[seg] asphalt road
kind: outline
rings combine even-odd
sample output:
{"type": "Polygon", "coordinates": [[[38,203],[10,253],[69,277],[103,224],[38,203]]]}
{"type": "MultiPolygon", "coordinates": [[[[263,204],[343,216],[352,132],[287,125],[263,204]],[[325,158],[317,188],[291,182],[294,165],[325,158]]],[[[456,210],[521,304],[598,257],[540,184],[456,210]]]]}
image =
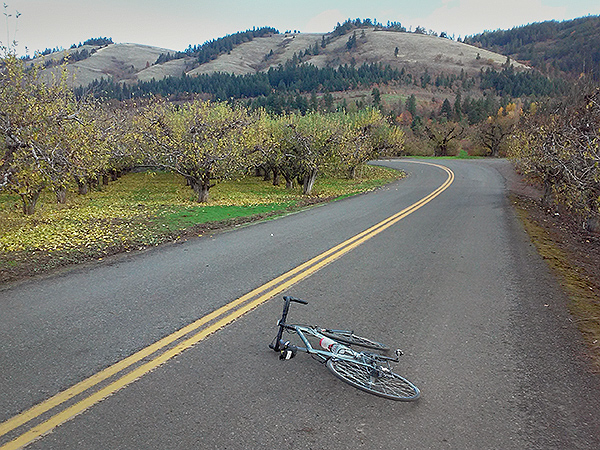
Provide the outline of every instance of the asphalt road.
{"type": "MultiPolygon", "coordinates": [[[[444,183],[448,176],[442,168],[405,161],[383,162],[410,172],[410,177],[376,191],[274,220],[102,262],[0,290],[0,449],[7,449],[29,432],[33,440],[28,449],[411,449],[600,449],[600,376],[592,373],[578,332],[568,314],[563,294],[517,221],[507,199],[504,179],[496,169],[503,161],[448,161],[441,163],[455,173],[452,185],[424,206],[297,283],[279,284],[281,293],[206,337],[178,349],[160,365],[151,366],[110,391],[109,385],[120,374],[96,384],[89,378],[173,333],[419,201],[444,183]],[[325,367],[304,354],[283,363],[267,346],[275,332],[283,294],[306,298],[310,305],[293,305],[290,320],[351,329],[405,351],[395,369],[422,389],[422,399],[413,403],[392,402],[358,391],[335,378],[325,367]],[[41,415],[23,413],[82,381],[91,385],[89,392],[109,392],[95,399],[83,389],[41,415]],[[7,425],[18,419],[24,423],[6,432],[7,425]]],[[[146,354],[122,373],[151,364],[153,356],[146,354]]]]}

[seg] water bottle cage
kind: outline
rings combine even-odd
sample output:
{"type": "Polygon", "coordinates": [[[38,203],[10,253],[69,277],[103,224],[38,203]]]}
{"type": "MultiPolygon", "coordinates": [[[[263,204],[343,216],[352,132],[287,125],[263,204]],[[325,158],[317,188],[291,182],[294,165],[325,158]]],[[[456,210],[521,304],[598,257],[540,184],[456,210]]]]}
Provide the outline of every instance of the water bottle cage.
{"type": "Polygon", "coordinates": [[[353,356],[356,352],[349,348],[341,345],[339,345],[332,349],[332,353],[339,355],[353,356]]]}

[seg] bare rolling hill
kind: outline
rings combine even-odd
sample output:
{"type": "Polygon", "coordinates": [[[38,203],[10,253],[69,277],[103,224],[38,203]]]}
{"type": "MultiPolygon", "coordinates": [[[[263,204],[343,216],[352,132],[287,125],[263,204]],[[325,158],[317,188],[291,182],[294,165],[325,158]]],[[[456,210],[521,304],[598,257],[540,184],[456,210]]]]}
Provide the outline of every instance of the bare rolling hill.
{"type": "MultiPolygon", "coordinates": [[[[329,39],[324,49],[321,45],[323,37],[330,38],[329,34],[300,33],[296,34],[276,34],[257,38],[242,44],[206,63],[200,65],[193,56],[177,59],[160,64],[155,63],[162,53],[177,53],[173,50],[129,43],[115,44],[99,47],[87,46],[91,56],[82,60],[70,62],[68,68],[75,86],[85,86],[102,77],[125,82],[145,81],[184,74],[192,76],[200,74],[223,72],[235,74],[253,74],[283,64],[295,55],[304,55],[301,61],[320,67],[336,67],[346,64],[381,63],[394,67],[422,71],[427,70],[433,73],[460,73],[463,69],[468,75],[477,72],[483,67],[499,67],[507,61],[505,56],[462,43],[434,36],[373,29],[375,28],[357,30],[355,47],[348,51],[347,43],[351,33],[329,39]],[[318,47],[318,55],[313,49],[318,47]],[[307,48],[311,50],[305,55],[307,48]]],[[[59,60],[65,57],[64,53],[56,53],[43,57],[42,64],[49,59],[59,60]]],[[[56,72],[56,66],[44,70],[46,77],[56,72]]],[[[73,53],[81,49],[70,49],[66,53],[73,53]]],[[[521,64],[512,62],[518,68],[525,68],[521,64]]]]}
{"type": "MultiPolygon", "coordinates": [[[[102,78],[111,78],[117,81],[136,81],[138,73],[153,66],[159,55],[173,50],[137,44],[124,43],[122,44],[112,44],[104,46],[94,46],[88,45],[75,49],[71,49],[64,52],[58,52],[42,57],[35,61],[45,65],[50,65],[47,61],[52,60],[57,64],[67,56],[72,55],[76,52],[86,50],[91,54],[85,59],[68,63],[67,67],[71,83],[77,86],[87,86],[95,80],[102,78]]],[[[58,72],[58,65],[52,65],[41,73],[48,80],[58,72]]],[[[167,73],[165,66],[157,78],[173,75],[181,76],[182,72],[176,73],[167,73]]]]}

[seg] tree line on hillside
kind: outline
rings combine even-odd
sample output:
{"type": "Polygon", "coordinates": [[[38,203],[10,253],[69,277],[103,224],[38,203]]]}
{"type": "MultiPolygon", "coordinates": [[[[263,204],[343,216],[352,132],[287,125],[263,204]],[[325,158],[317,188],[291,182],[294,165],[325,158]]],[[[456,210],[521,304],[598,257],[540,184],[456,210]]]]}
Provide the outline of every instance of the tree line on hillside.
{"type": "Polygon", "coordinates": [[[600,80],[600,16],[590,16],[566,21],[549,21],[517,27],[507,30],[488,31],[471,36],[465,37],[464,42],[506,55],[511,55],[514,59],[527,62],[545,73],[554,74],[564,73],[574,78],[583,73],[596,80],[600,80]]]}
{"type": "Polygon", "coordinates": [[[208,41],[203,44],[193,46],[190,44],[186,50],[182,52],[168,53],[161,53],[154,64],[161,64],[174,59],[180,59],[186,57],[190,57],[195,58],[197,64],[203,64],[212,60],[223,54],[230,52],[236,47],[246,42],[252,41],[253,39],[280,33],[277,29],[270,27],[261,27],[236,33],[208,41]]]}
{"type": "Polygon", "coordinates": [[[318,173],[326,172],[338,176],[354,176],[357,167],[375,158],[400,154],[403,142],[403,133],[397,126],[391,125],[377,109],[370,109],[351,114],[325,114],[314,112],[303,115],[291,114],[272,116],[262,110],[250,111],[244,106],[198,100],[174,104],[158,98],[150,98],[143,102],[117,105],[98,101],[90,97],[77,99],[66,83],[67,73],[64,67],[61,80],[50,84],[39,83],[37,70],[26,71],[23,63],[12,55],[4,59],[0,79],[0,133],[2,140],[0,167],[0,188],[21,196],[24,214],[33,214],[42,190],[52,188],[59,203],[65,202],[69,187],[74,186],[80,194],[85,194],[93,184],[104,183],[135,166],[149,167],[171,171],[182,176],[201,202],[208,201],[209,191],[216,181],[235,177],[260,168],[273,174],[274,184],[283,178],[290,189],[297,180],[306,196],[310,194],[318,173]]]}
{"type": "Polygon", "coordinates": [[[114,43],[112,38],[108,37],[100,37],[96,38],[91,38],[86,40],[82,43],[80,43],[77,47],[74,43],[71,47],[72,49],[77,48],[88,45],[89,46],[106,46],[114,43]]]}
{"type": "Polygon", "coordinates": [[[75,92],[79,96],[91,92],[98,97],[107,99],[111,98],[121,100],[143,97],[147,95],[178,96],[189,94],[209,94],[215,100],[225,100],[266,96],[274,90],[281,92],[293,92],[308,93],[321,90],[332,92],[351,90],[363,85],[396,81],[402,81],[406,75],[405,71],[374,63],[356,67],[345,65],[338,68],[321,68],[308,64],[300,64],[289,61],[284,65],[255,74],[238,75],[225,73],[202,74],[195,76],[168,77],[160,80],[142,81],[132,85],[118,83],[105,79],[98,80],[85,87],[76,88],[75,92]]]}
{"type": "MultiPolygon", "coordinates": [[[[424,27],[420,26],[415,27],[414,31],[408,30],[400,22],[392,21],[388,21],[386,25],[381,24],[375,19],[368,18],[363,20],[358,18],[354,19],[348,19],[342,24],[338,23],[330,35],[326,40],[327,42],[336,37],[342,36],[358,29],[371,28],[383,31],[406,32],[412,32],[416,34],[427,34],[435,36],[438,36],[437,32],[433,30],[426,30],[424,27]]],[[[440,32],[439,37],[450,39],[446,32],[440,32]]]]}
{"type": "Polygon", "coordinates": [[[526,96],[549,97],[555,97],[563,95],[567,93],[569,89],[569,85],[563,80],[555,78],[549,78],[535,71],[529,71],[517,72],[511,64],[499,71],[488,68],[480,73],[480,89],[484,90],[493,90],[497,95],[515,98],[526,96]]]}
{"type": "Polygon", "coordinates": [[[281,94],[309,94],[315,92],[342,92],[366,87],[378,84],[416,85],[422,89],[434,87],[468,90],[475,86],[490,91],[499,96],[509,96],[515,98],[523,96],[553,96],[563,94],[567,89],[567,84],[560,80],[550,79],[535,71],[516,71],[510,66],[499,71],[492,69],[483,70],[476,76],[467,76],[463,71],[460,75],[440,73],[434,76],[426,70],[419,75],[379,63],[365,63],[361,66],[343,65],[336,68],[319,68],[311,64],[302,63],[293,58],[285,64],[256,74],[237,75],[226,73],[203,74],[196,76],[169,77],[159,80],[141,81],[132,85],[105,79],[96,80],[88,86],[75,89],[76,96],[81,97],[90,92],[98,98],[124,100],[152,95],[160,95],[166,97],[184,98],[192,94],[206,94],[216,101],[228,101],[240,99],[267,97],[274,93],[281,94]]]}
{"type": "MultiPolygon", "coordinates": [[[[102,37],[97,38],[91,38],[79,44],[73,44],[70,48],[71,50],[78,49],[84,46],[105,46],[114,43],[112,38],[102,37]]],[[[58,65],[68,61],[73,62],[85,59],[94,53],[84,49],[80,51],[72,52],[70,58],[63,58],[58,65]]],[[[60,53],[66,51],[61,47],[56,47],[52,48],[47,48],[41,51],[35,51],[34,58],[45,56],[55,53],[60,53]]],[[[29,55],[26,55],[21,58],[25,61],[29,61],[33,58],[29,55]]]]}
{"type": "MultiPolygon", "coordinates": [[[[36,57],[48,55],[54,53],[62,53],[61,57],[55,58],[46,58],[42,66],[46,69],[70,63],[73,63],[87,59],[97,51],[94,47],[90,50],[87,48],[81,48],[87,46],[106,46],[114,43],[113,42],[112,38],[98,37],[100,38],[91,38],[78,45],[73,44],[70,49],[72,50],[68,53],[61,49],[57,48],[51,49],[47,49],[40,53],[36,53],[36,57]]],[[[23,61],[30,61],[30,57],[24,57],[23,61]]]]}

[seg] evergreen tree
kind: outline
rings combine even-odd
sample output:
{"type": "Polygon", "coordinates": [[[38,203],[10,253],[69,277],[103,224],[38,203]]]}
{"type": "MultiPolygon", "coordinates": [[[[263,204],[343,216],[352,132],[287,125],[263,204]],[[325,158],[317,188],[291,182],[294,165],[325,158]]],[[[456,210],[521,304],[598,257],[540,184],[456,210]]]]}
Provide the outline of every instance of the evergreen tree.
{"type": "Polygon", "coordinates": [[[357,44],[356,32],[354,32],[348,40],[346,44],[346,47],[348,51],[350,51],[355,48],[356,48],[357,44]]]}
{"type": "Polygon", "coordinates": [[[441,109],[440,114],[449,121],[452,120],[453,112],[452,107],[448,99],[446,98],[443,103],[441,109]]]}
{"type": "Polygon", "coordinates": [[[459,90],[456,95],[455,101],[454,104],[454,115],[457,122],[460,122],[462,119],[462,102],[461,93],[459,90]]]}
{"type": "Polygon", "coordinates": [[[309,103],[309,110],[314,111],[318,111],[318,100],[315,92],[313,91],[311,94],[310,100],[309,103]]]}
{"type": "Polygon", "coordinates": [[[327,112],[333,112],[334,110],[334,102],[332,94],[328,91],[323,97],[323,102],[324,110],[327,112]]]}
{"type": "Polygon", "coordinates": [[[414,117],[416,117],[416,113],[417,105],[416,98],[414,94],[413,94],[407,99],[406,104],[406,110],[414,117]]]}
{"type": "Polygon", "coordinates": [[[379,89],[377,88],[373,88],[372,92],[373,102],[374,107],[379,108],[381,105],[381,94],[379,89]]]}

